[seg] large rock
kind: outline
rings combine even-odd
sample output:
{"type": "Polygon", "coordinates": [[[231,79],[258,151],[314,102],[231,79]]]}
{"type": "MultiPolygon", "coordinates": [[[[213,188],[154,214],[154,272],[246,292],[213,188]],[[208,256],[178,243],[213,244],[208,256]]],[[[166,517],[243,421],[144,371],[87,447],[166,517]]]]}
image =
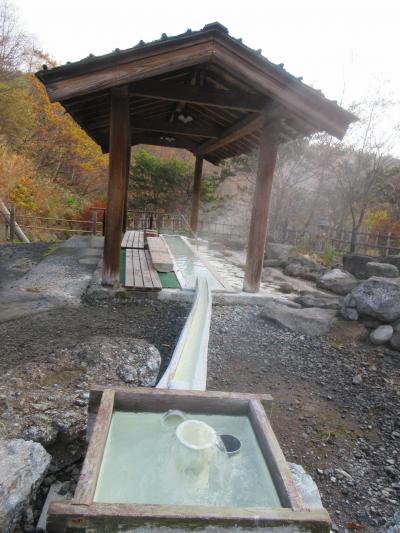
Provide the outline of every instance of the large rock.
{"type": "Polygon", "coordinates": [[[319,278],[317,282],[317,286],[326,290],[328,290],[340,295],[345,295],[351,292],[358,284],[358,280],[350,273],[336,268],[326,272],[319,278]]]}
{"type": "Polygon", "coordinates": [[[343,306],[340,311],[340,314],[346,319],[352,321],[356,321],[359,319],[359,315],[357,309],[355,308],[343,306]]]}
{"type": "Polygon", "coordinates": [[[386,263],[374,262],[369,262],[366,266],[366,273],[368,278],[375,276],[392,278],[399,277],[399,272],[398,268],[394,265],[386,263]]]}
{"type": "Polygon", "coordinates": [[[379,326],[374,330],[370,333],[370,339],[373,345],[382,345],[389,341],[392,337],[394,331],[392,326],[390,325],[383,325],[379,326]]]}
{"type": "Polygon", "coordinates": [[[273,260],[286,261],[289,257],[292,252],[294,247],[293,245],[277,243],[266,243],[265,255],[267,260],[273,260]]]}
{"type": "Polygon", "coordinates": [[[371,256],[367,256],[354,254],[350,254],[343,257],[343,265],[344,269],[352,274],[359,279],[365,279],[368,277],[366,268],[368,263],[375,260],[371,256]]]}
{"type": "Polygon", "coordinates": [[[267,267],[274,268],[279,268],[285,265],[285,261],[280,260],[276,259],[267,259],[263,261],[263,266],[269,268],[267,267]]]}
{"type": "Polygon", "coordinates": [[[0,485],[0,532],[5,533],[10,533],[22,522],[26,513],[35,499],[36,492],[44,477],[52,458],[40,444],[20,439],[0,440],[0,470],[1,474],[0,485]]]}
{"type": "Polygon", "coordinates": [[[157,348],[151,344],[143,340],[129,337],[111,337],[98,335],[91,337],[86,341],[77,345],[71,349],[65,349],[61,352],[72,351],[71,355],[76,356],[86,363],[86,372],[88,376],[95,378],[99,373],[103,377],[117,375],[123,382],[138,386],[143,386],[150,387],[155,385],[158,375],[161,362],[161,357],[157,348]]]}
{"type": "Polygon", "coordinates": [[[387,278],[373,277],[361,282],[351,293],[352,300],[355,301],[355,306],[359,314],[374,317],[384,322],[392,322],[400,318],[400,278],[387,278]]]}
{"type": "Polygon", "coordinates": [[[322,274],[323,270],[318,264],[311,260],[304,257],[289,257],[286,263],[286,266],[284,270],[285,275],[302,278],[308,280],[312,281],[316,281],[322,274]]]}
{"type": "Polygon", "coordinates": [[[399,333],[395,331],[390,340],[390,343],[391,347],[399,351],[400,351],[400,333],[399,333]]]}
{"type": "Polygon", "coordinates": [[[400,272],[400,255],[389,255],[384,258],[384,263],[389,264],[391,264],[397,267],[400,272]]]}
{"type": "Polygon", "coordinates": [[[325,335],[329,332],[332,321],[336,314],[335,310],[315,308],[298,309],[292,308],[272,301],[263,305],[261,316],[293,331],[310,336],[318,336],[325,335]]]}
{"type": "Polygon", "coordinates": [[[302,306],[307,308],[316,307],[323,309],[334,309],[339,310],[342,304],[339,298],[327,295],[321,295],[317,292],[313,293],[303,294],[295,298],[294,301],[302,306]]]}

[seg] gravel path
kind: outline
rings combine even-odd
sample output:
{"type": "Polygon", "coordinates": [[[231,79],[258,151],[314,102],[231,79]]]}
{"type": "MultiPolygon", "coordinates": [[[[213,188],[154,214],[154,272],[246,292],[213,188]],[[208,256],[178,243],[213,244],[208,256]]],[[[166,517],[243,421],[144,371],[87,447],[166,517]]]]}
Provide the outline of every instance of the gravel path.
{"type": "Polygon", "coordinates": [[[399,507],[400,485],[399,471],[400,449],[400,356],[394,352],[365,345],[340,344],[334,339],[309,338],[284,330],[260,317],[261,307],[214,307],[213,312],[209,359],[208,388],[216,390],[271,393],[275,399],[271,420],[286,457],[290,461],[300,463],[317,480],[323,501],[339,531],[358,529],[365,531],[378,531],[399,507]]]}

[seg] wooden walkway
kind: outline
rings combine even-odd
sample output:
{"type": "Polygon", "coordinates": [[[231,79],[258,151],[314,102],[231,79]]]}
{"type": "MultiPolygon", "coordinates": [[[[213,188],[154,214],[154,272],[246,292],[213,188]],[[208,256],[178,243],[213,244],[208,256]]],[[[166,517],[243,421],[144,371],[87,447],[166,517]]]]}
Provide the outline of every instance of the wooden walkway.
{"type": "Polygon", "coordinates": [[[174,262],[169,250],[164,240],[160,237],[147,237],[147,242],[154,267],[157,271],[166,273],[174,271],[174,262]]]}
{"type": "Polygon", "coordinates": [[[144,249],[144,231],[138,230],[130,230],[125,232],[121,245],[121,248],[134,249],[144,249]]]}
{"type": "Polygon", "coordinates": [[[125,254],[126,254],[125,273],[125,287],[134,289],[161,290],[162,286],[158,275],[152,263],[150,255],[147,250],[141,249],[127,248],[125,254]]]}

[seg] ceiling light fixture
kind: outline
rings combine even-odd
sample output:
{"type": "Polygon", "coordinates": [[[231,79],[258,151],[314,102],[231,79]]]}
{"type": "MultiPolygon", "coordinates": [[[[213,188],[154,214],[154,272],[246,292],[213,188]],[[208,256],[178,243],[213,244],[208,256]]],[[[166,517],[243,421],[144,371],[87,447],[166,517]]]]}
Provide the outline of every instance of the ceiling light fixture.
{"type": "Polygon", "coordinates": [[[181,113],[180,113],[177,118],[182,122],[185,124],[189,123],[193,121],[193,117],[187,114],[181,113]]]}

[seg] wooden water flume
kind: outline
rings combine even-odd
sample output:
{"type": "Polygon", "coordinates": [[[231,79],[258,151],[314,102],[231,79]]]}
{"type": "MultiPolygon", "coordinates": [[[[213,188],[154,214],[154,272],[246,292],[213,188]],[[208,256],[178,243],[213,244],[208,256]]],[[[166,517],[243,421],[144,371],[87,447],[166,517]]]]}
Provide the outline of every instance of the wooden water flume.
{"type": "Polygon", "coordinates": [[[211,316],[212,300],[211,292],[206,279],[198,278],[196,285],[196,290],[194,302],[188,318],[182,331],[168,367],[157,385],[157,388],[179,389],[186,390],[206,390],[208,345],[211,316]]]}

